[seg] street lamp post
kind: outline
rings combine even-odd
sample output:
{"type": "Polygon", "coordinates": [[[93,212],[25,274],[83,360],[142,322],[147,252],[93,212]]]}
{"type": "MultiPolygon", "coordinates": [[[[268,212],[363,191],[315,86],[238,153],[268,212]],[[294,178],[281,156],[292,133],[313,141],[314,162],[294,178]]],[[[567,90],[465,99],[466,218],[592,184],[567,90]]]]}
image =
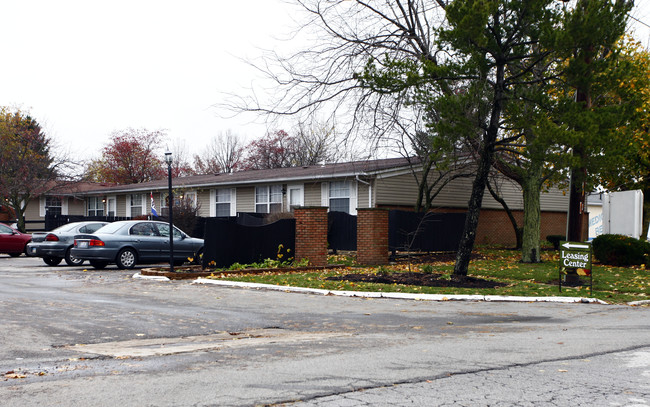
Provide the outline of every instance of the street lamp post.
{"type": "Polygon", "coordinates": [[[174,272],[174,260],[173,237],[173,202],[172,179],[172,152],[165,152],[165,161],[168,166],[168,200],[169,222],[169,244],[170,256],[169,260],[170,266],[170,272],[174,272]]]}

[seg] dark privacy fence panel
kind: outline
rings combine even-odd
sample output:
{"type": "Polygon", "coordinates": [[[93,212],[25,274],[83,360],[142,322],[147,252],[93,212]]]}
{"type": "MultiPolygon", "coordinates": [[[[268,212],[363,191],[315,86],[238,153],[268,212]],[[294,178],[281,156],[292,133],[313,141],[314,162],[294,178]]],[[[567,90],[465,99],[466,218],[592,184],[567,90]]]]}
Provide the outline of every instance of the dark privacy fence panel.
{"type": "Polygon", "coordinates": [[[456,251],[460,241],[464,226],[466,213],[428,213],[391,210],[389,214],[389,250],[412,251],[456,251]]]}
{"type": "Polygon", "coordinates": [[[328,212],[328,240],[329,248],[333,250],[351,250],[353,251],[357,249],[357,217],[343,212],[335,212],[328,212]]]}
{"type": "Polygon", "coordinates": [[[282,260],[292,257],[295,250],[295,219],[282,219],[270,224],[258,226],[247,226],[238,224],[237,219],[231,218],[207,218],[205,222],[205,242],[203,260],[203,267],[227,267],[236,262],[243,264],[258,262],[267,258],[276,259],[278,254],[279,246],[282,245],[282,260]]]}

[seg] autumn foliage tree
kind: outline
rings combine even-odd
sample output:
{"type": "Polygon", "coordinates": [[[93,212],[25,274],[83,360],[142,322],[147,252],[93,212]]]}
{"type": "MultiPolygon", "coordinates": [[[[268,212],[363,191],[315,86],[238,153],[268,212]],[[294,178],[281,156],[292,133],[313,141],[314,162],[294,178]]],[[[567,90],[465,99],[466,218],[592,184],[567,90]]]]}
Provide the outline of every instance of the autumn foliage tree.
{"type": "Polygon", "coordinates": [[[22,111],[4,107],[0,107],[0,198],[7,203],[13,209],[18,220],[18,228],[24,231],[24,214],[30,199],[47,191],[47,188],[52,186],[52,181],[56,178],[58,165],[51,151],[51,140],[43,131],[40,125],[28,114],[22,111]]]}
{"type": "Polygon", "coordinates": [[[86,179],[91,181],[120,184],[128,184],[139,183],[164,178],[167,174],[161,159],[161,142],[166,136],[165,132],[161,130],[152,131],[145,129],[135,129],[129,128],[124,130],[113,132],[109,143],[103,148],[101,158],[92,160],[88,165],[86,171],[86,179]]]}

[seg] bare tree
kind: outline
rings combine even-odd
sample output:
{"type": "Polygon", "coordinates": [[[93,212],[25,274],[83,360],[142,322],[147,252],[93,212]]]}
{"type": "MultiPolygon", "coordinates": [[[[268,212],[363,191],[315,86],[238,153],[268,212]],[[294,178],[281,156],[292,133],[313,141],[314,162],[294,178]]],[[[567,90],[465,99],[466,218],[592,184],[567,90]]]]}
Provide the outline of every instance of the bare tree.
{"type": "Polygon", "coordinates": [[[173,139],[171,149],[173,159],[172,164],[172,177],[181,177],[195,175],[196,173],[189,161],[189,155],[186,143],[184,139],[173,139]]]}
{"type": "Polygon", "coordinates": [[[336,162],[338,158],[336,147],[336,135],[334,126],[316,123],[311,125],[303,121],[299,122],[294,131],[292,151],[294,156],[294,165],[299,166],[305,166],[316,165],[323,162],[336,162]]]}
{"type": "Polygon", "coordinates": [[[243,152],[243,148],[240,140],[230,129],[213,137],[207,146],[203,154],[194,156],[194,164],[196,172],[203,174],[216,173],[229,173],[240,169],[242,164],[243,152]]]}
{"type": "Polygon", "coordinates": [[[311,34],[315,26],[320,30],[307,49],[286,58],[273,54],[263,68],[281,88],[276,103],[264,106],[251,99],[244,109],[275,114],[302,114],[330,112],[348,114],[351,129],[369,132],[374,149],[391,140],[401,140],[407,145],[406,135],[427,134],[436,157],[450,156],[460,146],[466,147],[475,159],[473,184],[463,236],[459,247],[454,275],[466,275],[475,238],[481,204],[497,146],[508,138],[502,130],[505,107],[523,97],[516,90],[526,82],[525,74],[538,65],[550,51],[561,8],[551,6],[554,0],[539,0],[478,2],[471,0],[394,0],[389,2],[297,0],[309,16],[300,33],[311,34]]]}

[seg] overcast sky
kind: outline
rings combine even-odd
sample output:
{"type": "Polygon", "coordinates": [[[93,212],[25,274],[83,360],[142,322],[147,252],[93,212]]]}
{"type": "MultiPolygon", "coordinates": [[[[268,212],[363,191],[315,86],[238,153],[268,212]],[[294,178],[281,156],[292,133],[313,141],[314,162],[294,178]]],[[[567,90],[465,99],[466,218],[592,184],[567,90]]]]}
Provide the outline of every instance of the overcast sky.
{"type": "MultiPolygon", "coordinates": [[[[246,92],[259,81],[258,74],[241,60],[259,57],[261,49],[288,47],[288,43],[275,40],[289,32],[296,14],[295,10],[280,0],[240,0],[234,1],[200,0],[171,1],[165,0],[115,0],[102,2],[87,0],[0,0],[2,19],[0,34],[2,41],[0,72],[0,105],[17,106],[30,111],[59,146],[78,156],[88,157],[97,156],[112,131],[129,127],[167,130],[172,139],[185,139],[190,152],[200,152],[200,147],[221,131],[231,130],[249,140],[265,134],[266,126],[254,116],[223,117],[230,114],[215,107],[226,93],[246,92]]],[[[650,25],[650,0],[636,0],[639,5],[631,15],[650,25]]],[[[632,20],[638,39],[647,47],[650,43],[650,28],[632,20]]]]}

